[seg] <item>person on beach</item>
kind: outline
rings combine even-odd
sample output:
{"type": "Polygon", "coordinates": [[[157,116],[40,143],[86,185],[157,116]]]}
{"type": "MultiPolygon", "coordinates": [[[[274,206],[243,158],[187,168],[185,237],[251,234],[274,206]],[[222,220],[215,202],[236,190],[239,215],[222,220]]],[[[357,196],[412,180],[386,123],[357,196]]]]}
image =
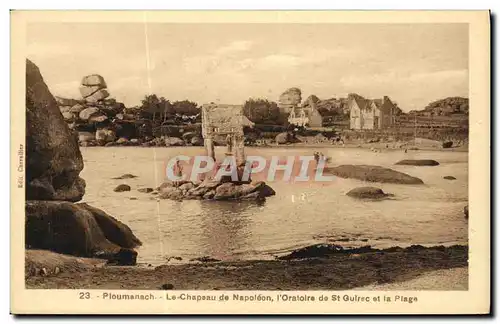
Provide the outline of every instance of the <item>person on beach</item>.
{"type": "Polygon", "coordinates": [[[227,149],[227,153],[230,154],[232,153],[233,147],[232,137],[229,133],[226,137],[226,143],[227,149]]]}
{"type": "Polygon", "coordinates": [[[182,177],[182,167],[180,163],[180,160],[176,158],[173,170],[176,177],[182,177]]]}

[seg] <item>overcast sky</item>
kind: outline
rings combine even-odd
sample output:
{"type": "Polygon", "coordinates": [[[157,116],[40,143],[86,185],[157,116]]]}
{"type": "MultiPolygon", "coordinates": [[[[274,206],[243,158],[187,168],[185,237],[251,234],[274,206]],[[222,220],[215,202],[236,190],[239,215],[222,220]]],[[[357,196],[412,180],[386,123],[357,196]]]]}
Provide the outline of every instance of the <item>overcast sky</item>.
{"type": "Polygon", "coordinates": [[[80,98],[78,89],[82,76],[94,73],[101,74],[106,80],[111,96],[129,106],[138,105],[145,94],[155,93],[171,100],[187,99],[202,103],[219,100],[223,103],[240,104],[250,97],[261,97],[276,101],[281,93],[289,87],[300,87],[304,99],[312,93],[323,99],[342,96],[353,92],[372,99],[388,94],[405,111],[424,108],[428,102],[450,96],[468,96],[468,26],[464,24],[275,24],[97,24],[41,23],[29,25],[27,36],[28,58],[38,65],[53,95],[80,98]]]}

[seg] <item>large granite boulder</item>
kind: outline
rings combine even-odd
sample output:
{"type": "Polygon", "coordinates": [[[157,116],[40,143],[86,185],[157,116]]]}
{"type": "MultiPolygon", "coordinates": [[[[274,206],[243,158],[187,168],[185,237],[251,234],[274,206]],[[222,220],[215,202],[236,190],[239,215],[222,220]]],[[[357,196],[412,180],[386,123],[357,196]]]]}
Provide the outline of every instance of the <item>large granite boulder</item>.
{"type": "Polygon", "coordinates": [[[175,137],[165,137],[164,139],[166,147],[167,146],[181,146],[185,145],[184,139],[183,141],[182,139],[175,137]]]}
{"type": "Polygon", "coordinates": [[[102,89],[100,86],[81,86],[79,89],[81,94],[83,98],[86,98],[90,96],[99,90],[102,89]]]}
{"type": "MultiPolygon", "coordinates": [[[[27,59],[26,66],[26,191],[25,236],[25,245],[27,249],[41,249],[84,257],[95,257],[105,259],[110,263],[121,265],[132,265],[136,263],[137,252],[133,248],[142,244],[127,226],[103,211],[85,204],[74,204],[85,194],[85,182],[79,176],[83,166],[83,160],[78,145],[78,133],[71,131],[65,122],[55,100],[44,81],[37,66],[27,59]]],[[[80,140],[95,139],[94,133],[80,132],[80,140]]]]}
{"type": "Polygon", "coordinates": [[[275,191],[263,182],[259,182],[255,184],[241,184],[225,183],[216,188],[214,199],[217,200],[260,200],[266,197],[275,195],[275,191]]]}
{"type": "Polygon", "coordinates": [[[84,86],[97,86],[102,89],[107,87],[106,83],[104,79],[101,75],[97,74],[90,74],[92,75],[88,75],[82,78],[81,85],[84,86]]]}
{"type": "Polygon", "coordinates": [[[76,120],[76,118],[75,114],[74,114],[70,112],[62,112],[62,115],[64,119],[67,123],[70,123],[76,120]]]}
{"type": "Polygon", "coordinates": [[[177,187],[163,187],[160,192],[159,198],[162,199],[178,200],[182,200],[185,196],[182,191],[182,190],[177,187]]]}
{"type": "Polygon", "coordinates": [[[280,105],[290,105],[295,106],[300,104],[302,100],[301,94],[301,90],[298,88],[293,87],[288,89],[280,95],[279,100],[280,105]]]}
{"type": "Polygon", "coordinates": [[[94,115],[92,115],[88,120],[88,122],[91,123],[102,123],[109,119],[108,118],[107,116],[101,113],[94,115]]]}
{"type": "Polygon", "coordinates": [[[85,182],[78,175],[83,168],[83,159],[78,146],[78,140],[76,136],[68,127],[59,109],[56,101],[46,85],[38,67],[28,59],[26,65],[26,155],[27,159],[26,172],[26,200],[57,200],[80,201],[85,191],[85,182]]]}
{"type": "Polygon", "coordinates": [[[279,133],[275,138],[275,142],[278,144],[285,144],[289,143],[290,138],[290,134],[286,132],[282,132],[284,133],[279,133]]]}
{"type": "Polygon", "coordinates": [[[85,100],[89,103],[96,103],[105,99],[110,95],[108,91],[105,89],[101,89],[95,92],[91,95],[85,98],[85,100]]]}
{"type": "Polygon", "coordinates": [[[99,109],[96,107],[90,107],[83,109],[79,114],[79,118],[83,121],[87,121],[91,117],[94,115],[100,114],[99,109]]]}
{"type": "Polygon", "coordinates": [[[109,260],[115,260],[117,256],[129,255],[133,260],[122,259],[123,263],[135,263],[134,255],[138,254],[131,249],[142,244],[127,226],[100,210],[85,204],[75,204],[63,201],[34,201],[26,201],[25,240],[26,247],[30,249],[43,249],[65,254],[69,254],[77,256],[102,258],[109,260]],[[130,251],[124,254],[124,249],[130,251]]]}
{"type": "Polygon", "coordinates": [[[198,136],[194,136],[193,138],[192,136],[190,143],[191,141],[191,145],[196,146],[202,146],[204,145],[204,141],[202,137],[198,136]]]}
{"type": "Polygon", "coordinates": [[[107,239],[123,248],[134,248],[142,245],[142,242],[136,237],[128,226],[122,223],[115,218],[109,215],[103,211],[99,209],[89,205],[86,203],[79,203],[75,205],[83,208],[91,213],[102,231],[107,239]]]}
{"type": "Polygon", "coordinates": [[[86,109],[86,107],[80,104],[77,104],[75,105],[70,108],[70,112],[77,114],[78,114],[85,109],[86,109]]]}
{"type": "Polygon", "coordinates": [[[69,110],[73,107],[69,106],[59,106],[60,112],[63,114],[71,111],[69,110]]]}
{"type": "Polygon", "coordinates": [[[115,132],[111,129],[98,129],[96,132],[95,136],[96,140],[101,141],[103,141],[107,143],[112,142],[116,140],[116,136],[115,132]]]}
{"type": "Polygon", "coordinates": [[[315,106],[320,100],[316,95],[312,94],[304,101],[303,106],[315,106]]]}
{"type": "Polygon", "coordinates": [[[56,96],[54,97],[56,101],[59,106],[70,106],[70,107],[78,103],[78,100],[68,98],[58,97],[60,96],[56,96]]]}
{"type": "Polygon", "coordinates": [[[94,133],[88,132],[78,132],[78,140],[81,142],[87,142],[96,140],[96,136],[94,133]]]}
{"type": "Polygon", "coordinates": [[[395,183],[398,184],[423,184],[423,181],[420,179],[401,172],[379,166],[367,165],[342,165],[335,167],[325,168],[323,172],[324,175],[334,175],[343,178],[351,178],[369,182],[395,183]]]}
{"type": "Polygon", "coordinates": [[[352,189],[346,195],[354,198],[363,199],[382,199],[391,196],[391,194],[389,194],[385,193],[382,189],[374,187],[360,187],[352,189]]]}

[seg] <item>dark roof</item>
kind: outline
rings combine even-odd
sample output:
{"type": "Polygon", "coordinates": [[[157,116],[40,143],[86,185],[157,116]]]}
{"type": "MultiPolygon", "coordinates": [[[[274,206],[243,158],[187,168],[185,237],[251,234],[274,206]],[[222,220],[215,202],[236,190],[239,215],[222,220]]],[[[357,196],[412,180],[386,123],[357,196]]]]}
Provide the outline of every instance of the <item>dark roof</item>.
{"type": "Polygon", "coordinates": [[[355,101],[360,109],[365,109],[370,108],[372,102],[373,103],[374,103],[376,107],[380,109],[382,107],[383,103],[383,99],[366,99],[362,97],[357,95],[354,95],[350,97],[350,98],[355,101]]]}
{"type": "Polygon", "coordinates": [[[383,103],[382,99],[373,99],[372,101],[374,102],[377,108],[380,108],[382,105],[382,101],[383,103]]]}

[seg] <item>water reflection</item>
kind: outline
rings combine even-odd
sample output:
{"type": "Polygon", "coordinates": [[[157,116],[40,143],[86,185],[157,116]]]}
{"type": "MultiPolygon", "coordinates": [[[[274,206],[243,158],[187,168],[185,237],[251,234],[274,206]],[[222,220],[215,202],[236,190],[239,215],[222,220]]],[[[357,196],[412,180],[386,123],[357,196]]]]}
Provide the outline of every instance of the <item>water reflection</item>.
{"type": "MultiPolygon", "coordinates": [[[[276,251],[288,250],[315,243],[315,237],[337,237],[343,234],[350,238],[360,233],[374,247],[384,247],[407,244],[432,244],[438,242],[467,242],[468,223],[463,214],[463,207],[467,204],[468,192],[467,153],[453,152],[415,152],[414,158],[434,159],[440,162],[439,166],[428,168],[393,165],[396,161],[405,158],[404,153],[394,152],[375,154],[369,150],[347,149],[324,149],[325,154],[332,157],[332,165],[343,164],[372,164],[390,168],[421,178],[426,185],[418,186],[378,183],[374,184],[352,179],[337,179],[330,183],[293,182],[277,181],[269,183],[277,192],[276,196],[270,197],[264,204],[189,200],[179,202],[167,200],[156,201],[150,194],[140,194],[135,189],[143,187],[153,187],[162,183],[164,162],[179,154],[191,155],[204,152],[201,147],[148,149],[124,147],[120,148],[84,148],[82,153],[87,162],[81,175],[87,182],[85,200],[127,224],[144,243],[139,252],[140,262],[165,262],[165,257],[175,256],[183,258],[183,262],[195,257],[208,256],[219,259],[235,259],[268,258],[276,251]],[[368,185],[374,185],[389,193],[395,194],[394,199],[375,202],[355,200],[345,195],[350,189],[368,185]],[[113,188],[122,183],[130,185],[133,191],[122,193],[113,192],[113,188]],[[119,180],[111,179],[126,173],[133,173],[139,177],[133,179],[119,180]],[[442,179],[444,175],[453,175],[457,180],[451,181],[442,179]],[[128,198],[137,196],[138,200],[132,201],[128,198]]],[[[248,148],[248,155],[261,155],[268,160],[272,155],[283,156],[314,153],[312,149],[287,148],[263,149],[248,148]]]]}
{"type": "Polygon", "coordinates": [[[219,202],[209,201],[200,201],[202,211],[200,215],[201,228],[202,236],[201,240],[204,255],[208,255],[221,260],[230,260],[234,255],[234,251],[242,249],[252,249],[250,237],[250,230],[252,221],[251,217],[263,203],[247,202],[239,202],[223,201],[219,202]]]}

